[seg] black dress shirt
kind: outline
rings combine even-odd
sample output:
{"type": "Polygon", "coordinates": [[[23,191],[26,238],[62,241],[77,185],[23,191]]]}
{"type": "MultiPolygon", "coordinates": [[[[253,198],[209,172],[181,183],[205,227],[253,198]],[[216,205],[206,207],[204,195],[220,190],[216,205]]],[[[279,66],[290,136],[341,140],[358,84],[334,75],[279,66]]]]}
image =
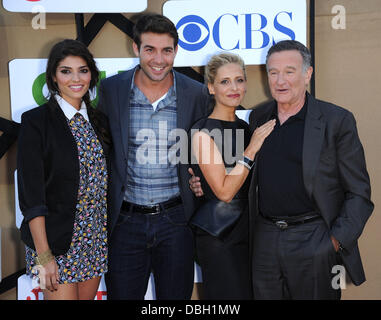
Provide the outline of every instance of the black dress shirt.
{"type": "Polygon", "coordinates": [[[302,159],[305,118],[307,109],[307,97],[306,102],[299,112],[280,125],[277,113],[277,107],[274,107],[271,119],[276,119],[276,125],[273,131],[266,139],[259,153],[257,161],[258,171],[259,210],[263,216],[293,216],[300,215],[314,210],[314,206],[306,191],[303,180],[302,159]]]}

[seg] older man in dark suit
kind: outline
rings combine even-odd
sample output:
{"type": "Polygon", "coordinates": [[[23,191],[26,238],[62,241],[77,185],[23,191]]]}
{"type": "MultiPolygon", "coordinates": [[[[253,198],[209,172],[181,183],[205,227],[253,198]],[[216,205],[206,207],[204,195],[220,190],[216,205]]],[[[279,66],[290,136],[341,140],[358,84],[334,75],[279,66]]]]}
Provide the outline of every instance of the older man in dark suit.
{"type": "MultiPolygon", "coordinates": [[[[250,125],[253,130],[270,119],[276,119],[276,126],[257,154],[249,192],[249,204],[251,221],[253,290],[255,299],[340,299],[341,295],[339,276],[348,276],[356,286],[366,281],[357,242],[374,207],[370,199],[370,182],[366,167],[363,148],[359,139],[353,114],[343,108],[315,99],[306,91],[312,75],[310,51],[302,44],[292,39],[275,44],[268,52],[266,62],[269,86],[274,100],[253,110],[250,116],[250,125]]],[[[196,176],[190,180],[192,190],[199,196],[203,192],[196,176]]]]}
{"type": "MultiPolygon", "coordinates": [[[[113,142],[113,150],[110,156],[109,223],[109,270],[106,276],[108,299],[144,299],[150,273],[154,272],[156,295],[157,299],[190,299],[193,287],[193,236],[187,222],[194,210],[193,196],[188,187],[188,178],[187,165],[176,161],[177,144],[187,143],[187,138],[175,133],[178,128],[185,134],[195,121],[206,115],[208,102],[207,90],[203,85],[173,70],[173,65],[177,50],[178,37],[176,28],[168,18],[154,14],[144,14],[135,24],[133,49],[140,63],[136,68],[104,80],[100,87],[99,108],[108,116],[113,142]]],[[[181,150],[187,152],[187,146],[181,150]]]]}
{"type": "Polygon", "coordinates": [[[266,63],[270,88],[274,101],[255,109],[250,116],[251,125],[253,129],[272,118],[276,118],[277,124],[272,134],[268,137],[257,156],[255,171],[249,193],[250,207],[253,220],[253,276],[254,294],[256,299],[339,299],[341,294],[340,289],[334,278],[337,271],[348,274],[355,285],[361,284],[365,279],[357,242],[369,217],[373,210],[373,204],[370,199],[370,182],[366,167],[363,148],[359,139],[354,118],[351,112],[332,104],[315,99],[305,91],[313,73],[309,50],[299,42],[290,40],[277,43],[269,50],[266,63]]]}

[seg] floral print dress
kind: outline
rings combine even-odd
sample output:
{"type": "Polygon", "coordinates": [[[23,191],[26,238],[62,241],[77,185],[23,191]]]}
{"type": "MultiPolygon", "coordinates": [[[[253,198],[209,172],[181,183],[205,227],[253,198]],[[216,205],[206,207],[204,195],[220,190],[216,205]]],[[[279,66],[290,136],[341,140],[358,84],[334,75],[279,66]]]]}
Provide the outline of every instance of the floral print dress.
{"type": "MultiPolygon", "coordinates": [[[[59,283],[62,284],[79,282],[102,276],[107,270],[107,260],[108,256],[107,239],[107,168],[105,158],[102,147],[90,123],[78,112],[73,118],[67,121],[73,135],[78,148],[78,154],[80,173],[80,177],[78,194],[72,240],[69,250],[66,254],[55,257],[59,270],[59,283]]],[[[26,273],[31,276],[35,275],[35,262],[36,252],[30,248],[26,246],[26,273]]]]}

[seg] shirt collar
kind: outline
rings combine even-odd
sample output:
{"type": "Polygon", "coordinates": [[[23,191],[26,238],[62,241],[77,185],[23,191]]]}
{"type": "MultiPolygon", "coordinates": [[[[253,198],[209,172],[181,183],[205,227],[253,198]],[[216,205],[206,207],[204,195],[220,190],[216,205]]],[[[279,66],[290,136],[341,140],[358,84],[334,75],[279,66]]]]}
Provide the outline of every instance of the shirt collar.
{"type": "Polygon", "coordinates": [[[300,119],[303,120],[305,119],[307,110],[308,98],[307,94],[306,93],[305,101],[303,106],[299,112],[293,116],[300,119]]]}
{"type": "MultiPolygon", "coordinates": [[[[173,84],[169,89],[166,96],[165,95],[165,99],[170,97],[172,101],[172,99],[176,99],[176,78],[175,71],[174,73],[172,69],[171,71],[173,75],[173,84]]],[[[131,85],[131,95],[133,96],[135,93],[135,88],[137,88],[137,87],[134,82],[134,80],[136,73],[137,70],[140,69],[140,64],[139,64],[135,67],[135,71],[134,69],[131,85]]]]}
{"type": "MultiPolygon", "coordinates": [[[[306,92],[305,101],[303,107],[294,115],[289,118],[297,118],[303,120],[305,119],[307,111],[308,100],[308,96],[306,92]]],[[[271,115],[271,119],[277,118],[278,116],[278,110],[276,102],[273,108],[271,115]]]]}
{"type": "Polygon", "coordinates": [[[84,101],[82,101],[80,110],[79,111],[64,99],[56,93],[55,98],[58,104],[68,120],[71,120],[78,111],[87,121],[89,121],[89,117],[88,117],[86,105],[84,101]]]}

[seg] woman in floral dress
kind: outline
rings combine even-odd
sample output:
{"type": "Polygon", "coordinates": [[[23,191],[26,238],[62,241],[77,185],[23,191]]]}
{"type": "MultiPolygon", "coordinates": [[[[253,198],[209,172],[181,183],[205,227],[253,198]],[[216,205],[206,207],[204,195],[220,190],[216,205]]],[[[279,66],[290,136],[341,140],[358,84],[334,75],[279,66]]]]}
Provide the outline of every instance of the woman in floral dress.
{"type": "Polygon", "coordinates": [[[28,276],[39,276],[40,285],[46,300],[67,299],[79,300],[86,299],[94,299],[102,276],[107,270],[107,169],[106,158],[109,142],[107,123],[102,114],[91,106],[89,91],[95,87],[98,81],[99,73],[92,55],[84,44],[75,40],[65,40],[56,44],[51,50],[47,65],[46,80],[50,95],[48,103],[23,113],[18,145],[18,183],[20,207],[24,217],[21,228],[21,236],[26,245],[26,268],[28,276]]]}

